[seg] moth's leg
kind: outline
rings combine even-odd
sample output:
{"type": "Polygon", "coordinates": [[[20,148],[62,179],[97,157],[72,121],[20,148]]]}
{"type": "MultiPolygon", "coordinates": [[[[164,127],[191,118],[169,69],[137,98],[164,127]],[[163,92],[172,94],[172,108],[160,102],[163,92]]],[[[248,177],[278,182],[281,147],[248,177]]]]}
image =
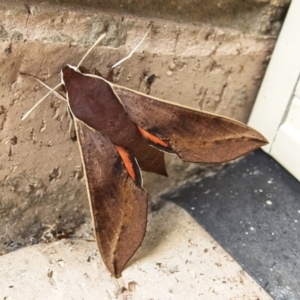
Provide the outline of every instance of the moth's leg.
{"type": "Polygon", "coordinates": [[[104,78],[104,77],[101,73],[96,67],[93,72],[94,75],[104,78]]]}
{"type": "Polygon", "coordinates": [[[67,110],[69,117],[69,135],[70,139],[74,140],[75,141],[77,139],[76,132],[75,124],[73,116],[71,112],[70,113],[70,109],[68,106],[67,110]]]}
{"type": "Polygon", "coordinates": [[[105,76],[106,81],[107,79],[108,81],[113,83],[113,77],[114,73],[113,75],[113,69],[110,69],[108,72],[106,78],[105,76]]]}

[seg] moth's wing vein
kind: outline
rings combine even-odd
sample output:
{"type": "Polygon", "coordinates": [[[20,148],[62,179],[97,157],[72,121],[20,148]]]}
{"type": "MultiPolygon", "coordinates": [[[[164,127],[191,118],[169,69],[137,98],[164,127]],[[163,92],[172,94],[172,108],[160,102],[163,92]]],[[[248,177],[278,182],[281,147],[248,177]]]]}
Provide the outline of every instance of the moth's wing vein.
{"type": "Polygon", "coordinates": [[[215,163],[225,162],[234,159],[266,144],[267,140],[257,131],[242,123],[229,118],[175,104],[116,85],[112,85],[115,92],[128,114],[131,120],[147,132],[163,141],[170,146],[171,150],[177,154],[182,160],[192,162],[215,163]]]}
{"type": "Polygon", "coordinates": [[[142,188],[130,177],[114,144],[102,133],[92,130],[83,123],[75,119],[80,149],[84,166],[88,192],[91,208],[95,229],[96,238],[101,255],[107,267],[115,277],[119,277],[126,264],[140,245],[145,233],[147,218],[147,192],[142,188]]]}

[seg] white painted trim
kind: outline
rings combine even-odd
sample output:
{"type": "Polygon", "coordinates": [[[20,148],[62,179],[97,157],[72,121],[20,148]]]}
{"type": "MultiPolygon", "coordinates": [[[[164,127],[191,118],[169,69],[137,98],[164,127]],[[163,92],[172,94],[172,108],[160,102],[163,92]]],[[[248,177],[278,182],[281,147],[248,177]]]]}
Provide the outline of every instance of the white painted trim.
{"type": "MultiPolygon", "coordinates": [[[[258,130],[268,139],[270,144],[262,148],[277,160],[300,180],[300,167],[295,174],[295,166],[290,158],[295,156],[294,154],[300,142],[297,138],[298,134],[294,136],[294,141],[287,142],[286,136],[293,134],[294,130],[289,125],[285,124],[289,109],[295,94],[299,92],[296,86],[300,73],[300,0],[293,0],[291,4],[276,45],[269,65],[259,92],[251,115],[248,124],[258,130]]],[[[299,157],[300,153],[298,149],[299,157]]]]}
{"type": "Polygon", "coordinates": [[[257,98],[251,115],[248,124],[259,131],[269,140],[270,144],[264,147],[265,152],[270,151],[278,129],[283,120],[284,115],[294,90],[300,71],[300,0],[293,0],[290,7],[285,21],[276,45],[269,65],[257,98]]]}
{"type": "Polygon", "coordinates": [[[276,159],[280,163],[292,174],[300,181],[300,99],[294,97],[287,119],[280,127],[275,140],[274,141],[270,155],[276,159]]]}

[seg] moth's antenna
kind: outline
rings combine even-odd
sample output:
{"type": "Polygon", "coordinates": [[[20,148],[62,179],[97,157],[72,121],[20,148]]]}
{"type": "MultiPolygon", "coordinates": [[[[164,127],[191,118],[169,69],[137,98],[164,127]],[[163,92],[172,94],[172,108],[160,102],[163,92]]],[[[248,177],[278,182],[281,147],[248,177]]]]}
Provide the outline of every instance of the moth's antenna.
{"type": "Polygon", "coordinates": [[[63,84],[61,83],[59,84],[52,89],[42,98],[24,115],[21,119],[21,121],[25,120],[32,111],[47,97],[53,92],[60,86],[63,84]]]}
{"type": "MultiPolygon", "coordinates": [[[[62,85],[62,83],[58,84],[57,86],[52,89],[48,86],[39,80],[35,78],[39,83],[43,85],[50,90],[47,94],[34,105],[21,119],[22,121],[25,120],[32,111],[47,97],[52,93],[54,92],[57,97],[66,101],[60,94],[55,91],[58,87],[62,85]]],[[[100,36],[94,44],[88,51],[81,60],[78,65],[77,68],[80,66],[83,61],[87,56],[100,41],[104,38],[106,34],[104,32],[104,34],[100,36]]]]}
{"type": "Polygon", "coordinates": [[[45,87],[50,91],[54,91],[52,92],[60,99],[67,102],[66,98],[64,98],[61,94],[54,90],[49,86],[40,80],[34,77],[34,79],[38,81],[39,83],[45,87]]]}
{"type": "Polygon", "coordinates": [[[126,60],[130,58],[137,49],[143,42],[147,36],[151,28],[151,26],[150,26],[147,32],[140,42],[136,45],[134,49],[125,57],[113,65],[111,68],[112,69],[124,62],[126,60]]]}
{"type": "Polygon", "coordinates": [[[93,45],[87,52],[83,57],[81,60],[78,64],[76,68],[78,69],[80,65],[81,65],[84,60],[88,55],[95,47],[105,36],[107,34],[105,33],[101,35],[93,45]]]}

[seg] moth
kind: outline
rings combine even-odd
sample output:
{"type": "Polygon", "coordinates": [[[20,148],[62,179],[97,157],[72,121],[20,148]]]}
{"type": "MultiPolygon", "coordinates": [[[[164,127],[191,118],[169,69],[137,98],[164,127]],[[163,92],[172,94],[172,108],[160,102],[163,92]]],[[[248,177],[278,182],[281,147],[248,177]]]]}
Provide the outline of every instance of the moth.
{"type": "MultiPolygon", "coordinates": [[[[94,75],[79,67],[81,63],[95,45],[102,39],[104,34],[85,55],[77,67],[68,65],[64,66],[61,72],[62,84],[65,88],[68,108],[74,121],[85,175],[87,191],[93,220],[97,244],[103,260],[107,268],[114,277],[119,278],[127,263],[139,247],[145,234],[147,219],[147,192],[143,189],[141,170],[156,173],[162,175],[167,175],[164,157],[164,152],[177,154],[183,161],[201,163],[220,163],[234,159],[266,144],[267,140],[258,132],[242,123],[229,118],[179,105],[144,94],[112,83],[111,74],[107,80],[100,75],[94,75]]],[[[56,86],[31,109],[33,109],[49,94],[57,88],[56,86]]],[[[123,62],[126,58],[117,63],[123,62]]]]}

